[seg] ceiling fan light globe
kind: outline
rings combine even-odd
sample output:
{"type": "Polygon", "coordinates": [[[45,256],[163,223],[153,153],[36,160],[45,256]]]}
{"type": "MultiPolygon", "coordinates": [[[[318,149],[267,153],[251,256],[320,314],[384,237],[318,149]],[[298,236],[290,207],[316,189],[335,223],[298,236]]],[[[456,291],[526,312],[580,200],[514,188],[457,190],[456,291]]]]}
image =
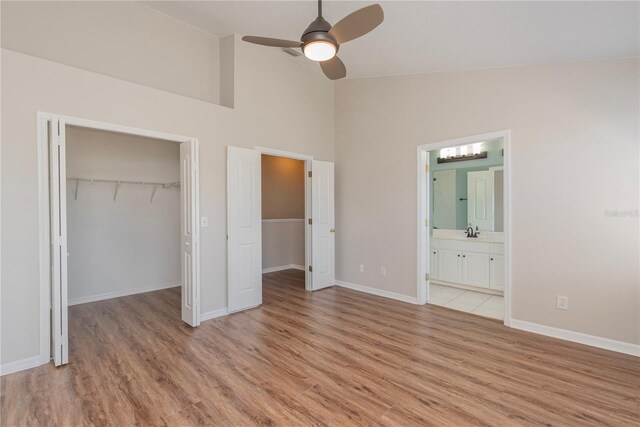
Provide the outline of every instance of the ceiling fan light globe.
{"type": "Polygon", "coordinates": [[[303,50],[304,54],[308,59],[319,62],[328,60],[332,58],[336,55],[337,50],[335,45],[329,41],[321,40],[317,40],[308,43],[304,46],[303,50]]]}

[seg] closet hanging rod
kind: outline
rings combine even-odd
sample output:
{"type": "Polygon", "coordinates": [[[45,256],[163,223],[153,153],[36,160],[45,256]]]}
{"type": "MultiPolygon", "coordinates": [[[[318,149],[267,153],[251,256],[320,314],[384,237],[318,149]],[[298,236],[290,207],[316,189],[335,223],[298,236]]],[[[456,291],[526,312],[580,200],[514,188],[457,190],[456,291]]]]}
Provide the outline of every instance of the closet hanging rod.
{"type": "Polygon", "coordinates": [[[97,179],[85,178],[71,177],[67,177],[67,181],[78,181],[94,183],[108,183],[130,185],[144,185],[159,186],[163,188],[174,187],[180,187],[180,181],[172,182],[162,182],[140,181],[114,180],[115,179],[97,179]]]}

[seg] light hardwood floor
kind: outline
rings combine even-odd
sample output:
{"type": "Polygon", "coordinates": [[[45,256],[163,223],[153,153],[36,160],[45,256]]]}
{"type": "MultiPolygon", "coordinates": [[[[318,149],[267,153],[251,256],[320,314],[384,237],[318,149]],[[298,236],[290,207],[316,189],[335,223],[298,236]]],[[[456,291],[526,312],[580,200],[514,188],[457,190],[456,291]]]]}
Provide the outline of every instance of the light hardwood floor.
{"type": "Polygon", "coordinates": [[[2,377],[1,426],[46,425],[163,425],[182,426],[202,424],[227,425],[457,425],[638,425],[640,421],[640,361],[636,358],[506,328],[497,321],[432,305],[415,306],[340,288],[330,288],[314,293],[304,292],[304,272],[286,271],[264,276],[264,304],[256,309],[204,322],[195,330],[180,322],[179,291],[172,289],[70,307],[70,365],[58,369],[50,365],[2,377]]]}

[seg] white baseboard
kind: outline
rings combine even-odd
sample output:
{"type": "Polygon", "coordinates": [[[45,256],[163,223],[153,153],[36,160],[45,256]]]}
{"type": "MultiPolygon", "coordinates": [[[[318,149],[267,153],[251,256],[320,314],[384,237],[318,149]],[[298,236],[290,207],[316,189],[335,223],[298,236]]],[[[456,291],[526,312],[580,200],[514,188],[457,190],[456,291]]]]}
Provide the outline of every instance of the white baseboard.
{"type": "Polygon", "coordinates": [[[295,264],[287,264],[289,265],[284,265],[280,266],[265,268],[262,271],[263,274],[268,273],[280,271],[290,269],[302,270],[303,271],[305,270],[304,266],[295,264]]]}
{"type": "Polygon", "coordinates": [[[594,336],[578,332],[557,328],[515,319],[511,319],[510,325],[512,328],[535,333],[568,341],[626,354],[640,357],[640,345],[594,336]]]}
{"type": "Polygon", "coordinates": [[[229,314],[228,308],[224,308],[207,312],[203,313],[201,313],[200,317],[200,321],[204,321],[212,319],[223,316],[229,314]]]}
{"type": "Polygon", "coordinates": [[[104,300],[109,299],[131,295],[149,292],[182,286],[179,282],[167,283],[147,286],[138,288],[122,290],[78,298],[68,299],[68,304],[69,306],[104,300]]]}
{"type": "Polygon", "coordinates": [[[336,285],[350,289],[374,295],[413,304],[418,304],[418,301],[417,297],[408,296],[406,295],[393,292],[370,287],[365,286],[343,281],[337,280],[336,285]]]}
{"type": "Polygon", "coordinates": [[[31,357],[3,364],[0,367],[0,375],[3,376],[9,374],[36,367],[48,362],[41,362],[40,355],[31,357]]]}

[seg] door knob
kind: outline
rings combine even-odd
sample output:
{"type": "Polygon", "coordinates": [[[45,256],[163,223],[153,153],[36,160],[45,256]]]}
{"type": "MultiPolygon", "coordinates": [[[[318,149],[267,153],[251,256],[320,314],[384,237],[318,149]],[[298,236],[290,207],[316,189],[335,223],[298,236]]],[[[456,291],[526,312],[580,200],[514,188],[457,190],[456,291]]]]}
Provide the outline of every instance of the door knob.
{"type": "Polygon", "coordinates": [[[332,233],[335,233],[336,229],[333,227],[331,228],[330,229],[329,231],[332,233]]]}

